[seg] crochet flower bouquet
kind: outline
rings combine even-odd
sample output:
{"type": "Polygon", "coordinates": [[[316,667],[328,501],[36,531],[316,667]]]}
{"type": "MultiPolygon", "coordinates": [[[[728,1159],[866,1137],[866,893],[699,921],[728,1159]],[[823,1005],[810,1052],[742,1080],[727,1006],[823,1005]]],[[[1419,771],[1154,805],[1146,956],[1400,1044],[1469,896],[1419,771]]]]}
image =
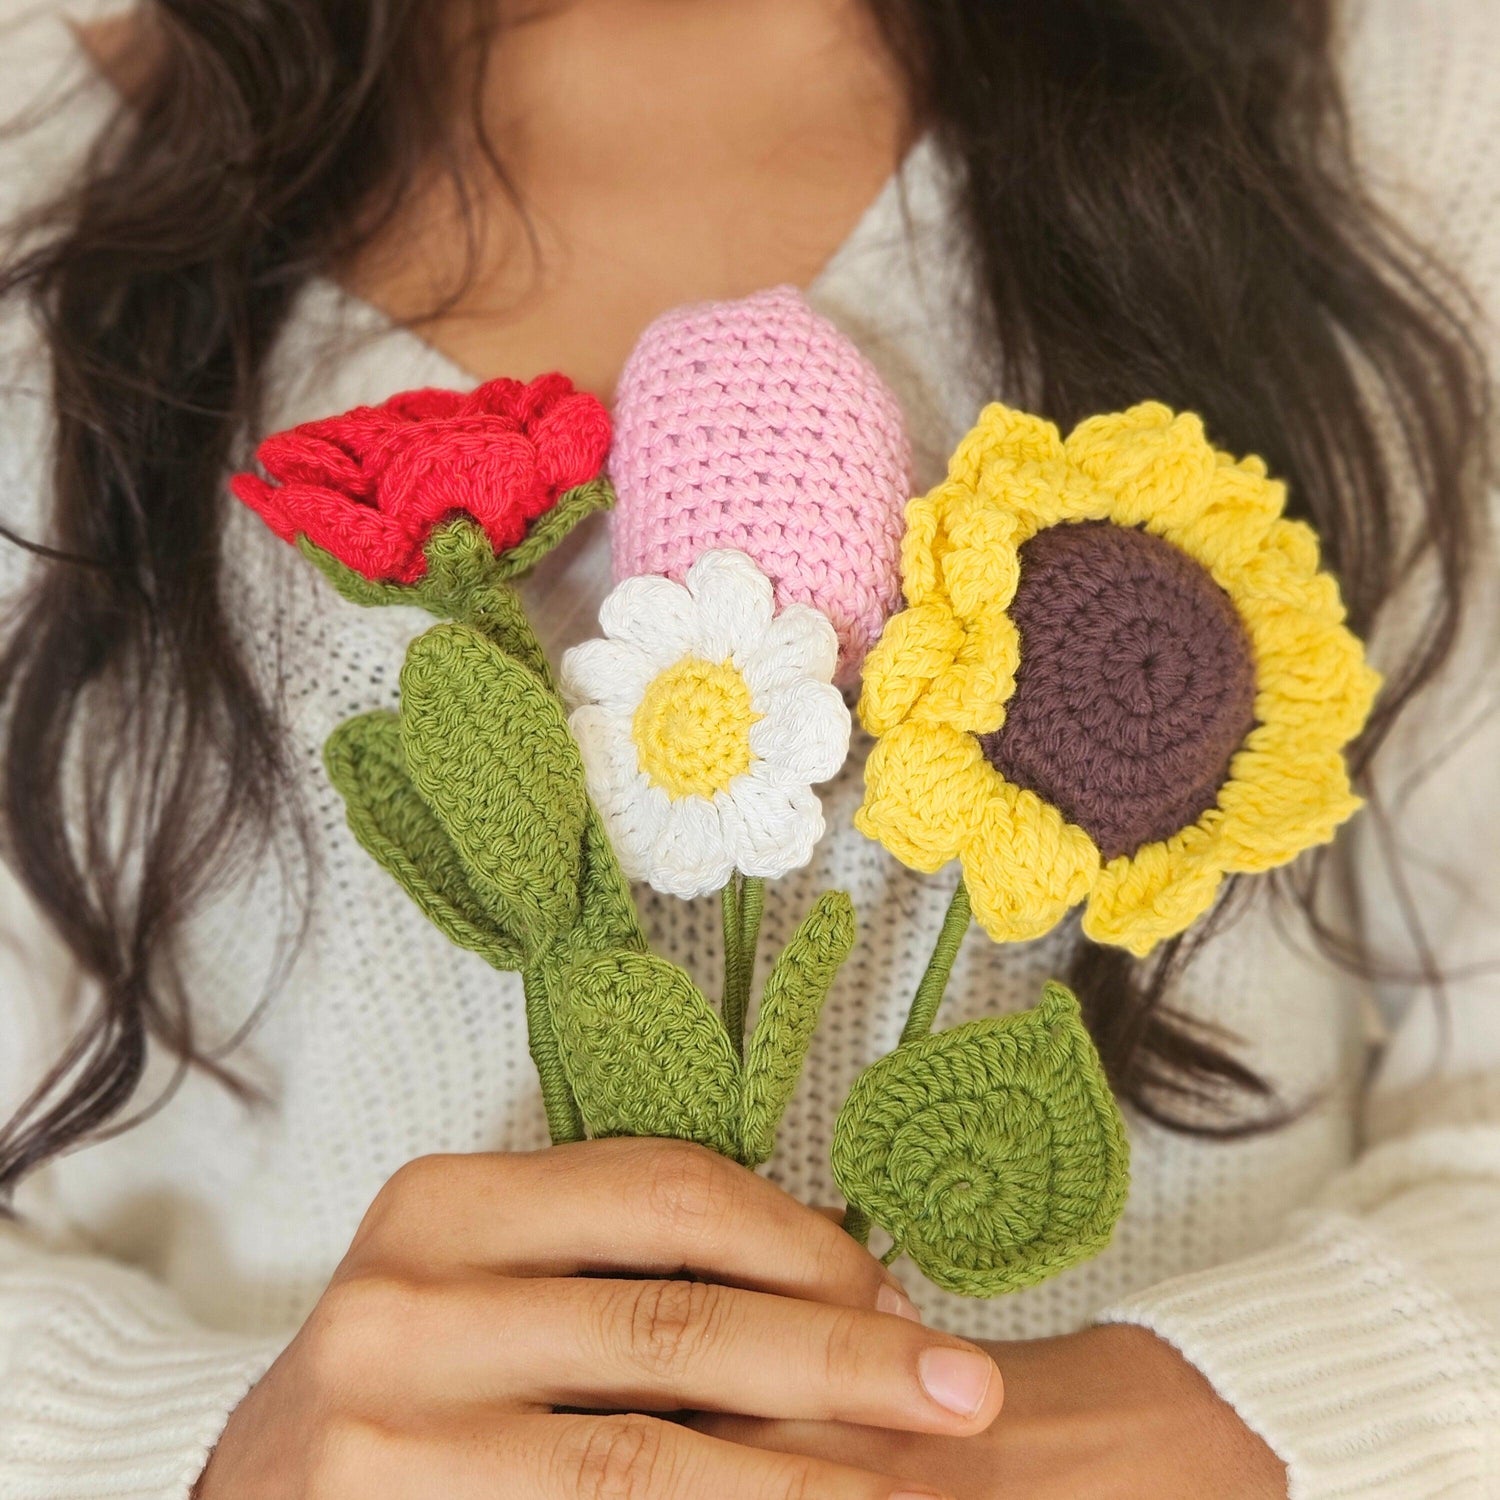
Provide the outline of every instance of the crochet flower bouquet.
{"type": "Polygon", "coordinates": [[[1038,937],[1081,902],[1087,935],[1142,955],[1207,910],[1225,873],[1265,870],[1326,839],[1355,808],[1341,752],[1365,720],[1376,685],[1306,526],[1283,519],[1284,492],[1259,463],[1214,451],[1197,419],[1151,404],[1085,422],[1065,439],[1049,424],[994,404],[959,446],[942,485],[908,505],[908,449],[896,401],[857,350],[791,292],[669,313],[648,330],[622,377],[614,431],[601,405],[560,377],[486,383],[471,394],[419,391],[269,438],[234,491],[358,604],[418,604],[440,619],[408,647],[397,711],[358,715],[331,736],[325,758],[356,837],[451,939],[523,978],[530,1041],[554,1141],[623,1134],[685,1137],[755,1167],[769,1158],[829,989],[855,940],[855,914],[844,892],[822,894],[771,966],[746,1034],[765,882],[808,863],[825,826],[815,787],[841,770],[851,722],[840,688],[862,682],[860,718],[875,737],[857,826],[918,872],[959,862],[962,876],[896,1049],[858,1077],[834,1127],[833,1168],[857,1236],[877,1225],[939,1286],[985,1296],[1036,1282],[1104,1246],[1127,1196],[1127,1153],[1122,1122],[1072,994],[1052,983],[1032,1010],[932,1030],[970,916],[998,943],[1038,937]],[[583,517],[612,504],[616,578],[600,614],[602,637],[568,652],[555,678],[512,585],[583,517]],[[683,971],[650,951],[631,896],[631,879],[684,899],[721,892],[726,973],[717,1007],[683,971]]]}

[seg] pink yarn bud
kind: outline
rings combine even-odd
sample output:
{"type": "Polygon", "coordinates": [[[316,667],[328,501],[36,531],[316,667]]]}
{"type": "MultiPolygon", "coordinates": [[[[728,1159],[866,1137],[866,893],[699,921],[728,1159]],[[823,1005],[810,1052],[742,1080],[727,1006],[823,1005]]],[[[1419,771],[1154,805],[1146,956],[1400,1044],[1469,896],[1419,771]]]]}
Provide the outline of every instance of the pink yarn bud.
{"type": "Polygon", "coordinates": [[[612,526],[614,575],[662,574],[680,581],[698,555],[713,549],[737,549],[749,555],[773,583],[778,608],[794,602],[810,605],[829,617],[841,642],[837,681],[849,684],[900,598],[899,555],[910,482],[910,448],[897,400],[868,359],[793,288],[777,288],[736,301],[696,304],[668,312],[648,326],[623,371],[614,410],[615,435],[608,467],[618,495],[612,526]]]}

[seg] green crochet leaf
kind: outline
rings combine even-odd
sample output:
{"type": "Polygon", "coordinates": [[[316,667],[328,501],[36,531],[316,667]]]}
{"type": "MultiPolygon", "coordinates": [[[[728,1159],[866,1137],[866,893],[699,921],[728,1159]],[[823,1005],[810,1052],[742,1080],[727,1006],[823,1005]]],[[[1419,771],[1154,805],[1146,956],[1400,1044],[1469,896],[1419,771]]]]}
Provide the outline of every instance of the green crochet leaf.
{"type": "Polygon", "coordinates": [[[523,604],[514,587],[501,581],[484,590],[470,595],[466,603],[465,622],[482,633],[503,651],[526,667],[549,692],[556,696],[555,682],[551,668],[533,630],[523,604]]]}
{"type": "Polygon", "coordinates": [[[524,575],[565,538],[588,515],[613,508],[616,495],[609,480],[601,475],[560,495],[553,507],[532,523],[524,539],[497,560],[495,578],[508,579],[524,575]]]}
{"type": "Polygon", "coordinates": [[[343,798],[350,827],[361,846],[398,881],[426,916],[455,943],[479,953],[499,970],[518,969],[524,958],[519,935],[503,931],[473,892],[461,861],[443,828],[412,785],[402,761],[399,720],[396,714],[379,710],[346,721],[328,738],[323,755],[330,779],[343,798]]]}
{"type": "Polygon", "coordinates": [[[856,917],[848,894],[833,890],[822,895],[774,963],[763,992],[755,1027],[746,1051],[741,1159],[749,1166],[758,1166],[772,1155],[778,1126],[793,1094],[823,1006],[838,970],[853,947],[856,917]]]}
{"type": "Polygon", "coordinates": [[[403,755],[412,782],[450,838],[476,897],[505,930],[519,934],[529,957],[544,952],[578,920],[583,834],[588,815],[583,766],[557,698],[526,668],[469,625],[434,626],[410,645],[401,675],[401,730],[403,755]]]}
{"type": "Polygon", "coordinates": [[[354,604],[367,607],[387,605],[423,606],[424,602],[415,587],[388,582],[370,580],[342,562],[331,553],[313,543],[304,535],[298,535],[296,542],[298,549],[323,575],[342,597],[354,604]]]}
{"type": "Polygon", "coordinates": [[[653,1136],[693,1140],[731,1158],[739,1154],[740,1067],[716,1011],[681,969],[650,953],[625,952],[594,955],[575,963],[552,992],[554,1020],[564,1066],[591,1136],[653,1136]]]}
{"type": "Polygon", "coordinates": [[[622,871],[597,810],[590,804],[584,830],[580,892],[580,918],[569,939],[570,952],[579,956],[614,950],[644,951],[648,948],[629,883],[622,871]]]}
{"type": "Polygon", "coordinates": [[[1128,1152],[1123,1123],[1072,993],[1050,982],[1039,1005],[1022,1014],[981,1020],[905,1044],[861,1073],[836,1122],[832,1154],[835,1179],[850,1204],[881,1225],[930,1280],[949,1291],[987,1297],[1032,1285],[1100,1251],[1109,1240],[1128,1192],[1128,1152]]]}

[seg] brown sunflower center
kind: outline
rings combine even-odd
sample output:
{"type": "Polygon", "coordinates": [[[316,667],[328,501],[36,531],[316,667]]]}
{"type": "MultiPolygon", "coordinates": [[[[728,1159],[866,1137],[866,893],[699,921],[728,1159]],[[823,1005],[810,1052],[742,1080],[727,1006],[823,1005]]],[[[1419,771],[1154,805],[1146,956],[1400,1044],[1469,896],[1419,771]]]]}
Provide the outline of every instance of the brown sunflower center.
{"type": "Polygon", "coordinates": [[[1022,547],[1020,581],[1011,612],[1020,634],[1020,664],[1002,728],[981,740],[987,759],[1010,781],[1033,790],[1089,834],[1107,860],[1173,834],[1214,804],[1233,755],[1252,726],[1256,675],[1248,636],[1231,601],[1203,567],[1175,546],[1149,533],[1104,522],[1056,525],[1038,533],[1022,547]]]}

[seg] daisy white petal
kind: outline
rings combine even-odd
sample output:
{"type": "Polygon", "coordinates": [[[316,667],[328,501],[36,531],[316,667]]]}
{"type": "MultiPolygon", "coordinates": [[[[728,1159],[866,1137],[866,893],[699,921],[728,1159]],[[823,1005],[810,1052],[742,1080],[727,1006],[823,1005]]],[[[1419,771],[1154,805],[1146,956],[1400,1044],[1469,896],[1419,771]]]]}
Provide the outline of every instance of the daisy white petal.
{"type": "Polygon", "coordinates": [[[749,736],[752,753],[798,780],[813,784],[828,780],[838,773],[847,756],[851,732],[851,715],[839,691],[828,683],[804,680],[770,696],[749,736]]]}
{"type": "Polygon", "coordinates": [[[656,890],[688,900],[719,890],[728,882],[734,870],[734,856],[727,843],[719,809],[706,799],[688,796],[671,801],[646,878],[656,890]]]}
{"type": "Polygon", "coordinates": [[[735,550],[721,549],[703,553],[687,572],[686,585],[697,605],[700,631],[694,646],[699,655],[712,662],[728,660],[743,643],[759,639],[772,624],[774,607],[772,583],[748,556],[735,550]]]}
{"type": "Polygon", "coordinates": [[[584,704],[573,711],[568,720],[569,729],[580,750],[591,794],[597,802],[615,797],[615,786],[629,784],[639,773],[637,754],[630,732],[630,720],[596,704],[584,704]]]}
{"type": "Polygon", "coordinates": [[[596,637],[565,651],[561,665],[561,684],[565,698],[573,704],[596,703],[613,713],[627,718],[634,713],[645,691],[661,668],[646,651],[627,641],[596,637]]]}
{"type": "Polygon", "coordinates": [[[605,828],[626,878],[633,881],[648,881],[652,879],[673,807],[671,800],[642,775],[630,790],[630,795],[617,801],[608,809],[600,808],[605,828]]]}
{"type": "Polygon", "coordinates": [[[614,588],[600,607],[599,621],[607,637],[639,647],[659,668],[670,665],[692,650],[694,641],[700,633],[698,606],[686,588],[664,577],[643,575],[624,580],[614,588]]]}
{"type": "Polygon", "coordinates": [[[569,719],[569,727],[581,752],[589,794],[596,805],[625,874],[632,879],[644,878],[652,861],[668,811],[668,800],[639,769],[628,721],[592,703],[576,709],[569,719]]]}
{"type": "Polygon", "coordinates": [[[759,638],[742,641],[737,647],[735,661],[754,695],[777,691],[804,677],[823,682],[831,681],[838,655],[838,639],[832,623],[820,612],[806,605],[792,604],[782,611],[759,638]]]}
{"type": "Polygon", "coordinates": [[[807,785],[783,785],[758,766],[737,779],[732,788],[716,798],[721,813],[724,836],[732,852],[735,867],[747,875],[774,879],[806,864],[825,828],[820,801],[807,785]]]}

